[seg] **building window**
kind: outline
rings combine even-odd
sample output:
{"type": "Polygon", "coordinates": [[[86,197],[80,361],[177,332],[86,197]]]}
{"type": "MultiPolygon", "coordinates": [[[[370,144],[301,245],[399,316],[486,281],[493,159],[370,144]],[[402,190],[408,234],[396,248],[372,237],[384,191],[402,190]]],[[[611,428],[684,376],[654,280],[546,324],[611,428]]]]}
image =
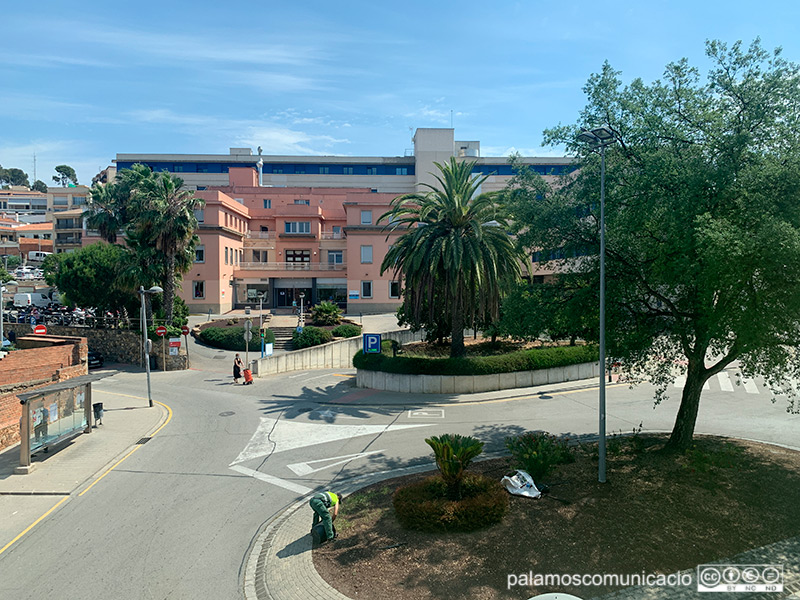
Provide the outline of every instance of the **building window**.
{"type": "Polygon", "coordinates": [[[268,251],[264,250],[252,250],[253,259],[252,257],[253,262],[259,262],[264,263],[268,262],[268,251]]]}
{"type": "Polygon", "coordinates": [[[310,263],[310,250],[285,250],[285,259],[287,263],[310,263]]]}
{"type": "Polygon", "coordinates": [[[361,213],[361,225],[371,225],[372,223],[372,211],[370,210],[362,210],[361,213]]]}
{"type": "Polygon", "coordinates": [[[310,203],[310,199],[294,199],[294,204],[297,205],[307,205],[307,207],[310,203]]]}
{"type": "Polygon", "coordinates": [[[333,238],[336,239],[341,239],[342,235],[341,234],[341,226],[332,226],[332,230],[333,238]]]}
{"type": "Polygon", "coordinates": [[[377,167],[367,167],[366,170],[366,174],[369,175],[377,175],[377,167]]]}
{"type": "Polygon", "coordinates": [[[306,222],[290,222],[286,221],[285,224],[285,233],[290,234],[310,234],[310,221],[306,222]]]}
{"type": "Polygon", "coordinates": [[[408,173],[408,169],[405,167],[397,167],[396,170],[396,175],[407,175],[408,173]]]}
{"type": "Polygon", "coordinates": [[[322,174],[329,174],[329,167],[325,166],[321,166],[320,168],[319,166],[319,173],[322,174]]]}
{"type": "Polygon", "coordinates": [[[389,288],[389,298],[400,298],[400,281],[390,281],[389,288]]]}
{"type": "Polygon", "coordinates": [[[263,208],[266,209],[270,209],[272,208],[272,204],[271,199],[263,199],[263,208]]]}
{"type": "Polygon", "coordinates": [[[193,281],[193,298],[197,299],[201,299],[205,298],[205,290],[204,281],[193,281]]]}
{"type": "Polygon", "coordinates": [[[373,262],[373,245],[363,245],[360,247],[361,261],[362,264],[371,263],[373,262]]]}
{"type": "Polygon", "coordinates": [[[281,174],[283,173],[283,169],[281,168],[276,167],[271,171],[275,174],[281,174]]]}
{"type": "Polygon", "coordinates": [[[239,264],[239,251],[234,249],[232,249],[233,255],[234,253],[235,265],[238,266],[239,264]]]}
{"type": "Polygon", "coordinates": [[[229,249],[230,248],[226,247],[224,249],[224,264],[226,264],[227,265],[229,261],[229,249]]]}
{"type": "Polygon", "coordinates": [[[343,174],[346,175],[353,175],[354,173],[354,168],[352,167],[343,167],[343,174]]]}
{"type": "Polygon", "coordinates": [[[361,298],[372,298],[372,281],[361,281],[361,298]]]}
{"type": "Polygon", "coordinates": [[[68,204],[68,197],[66,196],[54,196],[53,201],[53,205],[56,206],[67,206],[68,204]]]}
{"type": "Polygon", "coordinates": [[[204,245],[196,245],[195,248],[195,263],[205,263],[205,250],[204,245]]]}
{"type": "Polygon", "coordinates": [[[343,250],[328,250],[328,264],[343,264],[343,250]]]}
{"type": "Polygon", "coordinates": [[[199,224],[204,222],[204,209],[194,209],[193,213],[199,224]]]}
{"type": "Polygon", "coordinates": [[[73,196],[72,199],[72,204],[77,206],[78,205],[85,205],[86,203],[86,196],[73,196]]]}

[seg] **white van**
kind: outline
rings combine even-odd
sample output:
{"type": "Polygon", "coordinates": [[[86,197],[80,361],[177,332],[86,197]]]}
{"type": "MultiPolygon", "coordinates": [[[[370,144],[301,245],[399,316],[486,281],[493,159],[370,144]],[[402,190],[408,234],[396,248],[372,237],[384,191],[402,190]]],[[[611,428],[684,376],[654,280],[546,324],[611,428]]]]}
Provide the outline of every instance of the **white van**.
{"type": "Polygon", "coordinates": [[[14,295],[13,306],[20,308],[24,308],[34,306],[41,308],[45,308],[49,306],[52,300],[45,294],[41,293],[18,293],[14,295]]]}
{"type": "Polygon", "coordinates": [[[28,254],[28,262],[35,262],[40,263],[44,261],[46,257],[52,254],[51,252],[35,251],[30,251],[28,254]]]}

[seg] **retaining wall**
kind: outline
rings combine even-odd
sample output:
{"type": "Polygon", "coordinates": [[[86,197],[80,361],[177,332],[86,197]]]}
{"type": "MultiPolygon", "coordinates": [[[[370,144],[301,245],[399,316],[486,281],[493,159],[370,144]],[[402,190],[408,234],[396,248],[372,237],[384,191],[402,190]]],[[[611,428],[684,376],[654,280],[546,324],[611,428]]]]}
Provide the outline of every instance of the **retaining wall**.
{"type": "Polygon", "coordinates": [[[378,390],[419,394],[458,394],[483,392],[515,388],[519,388],[599,377],[600,371],[598,362],[593,362],[532,371],[524,371],[486,375],[457,376],[453,375],[417,375],[390,373],[360,369],[357,369],[356,386],[360,388],[369,388],[378,390]]]}
{"type": "MultiPolygon", "coordinates": [[[[262,377],[291,371],[312,369],[335,368],[352,368],[352,359],[356,352],[362,349],[363,337],[359,336],[331,342],[321,345],[263,358],[252,360],[251,364],[254,377],[262,377]]],[[[401,344],[421,340],[425,337],[423,332],[412,332],[408,329],[380,334],[383,340],[395,340],[401,344]]]]}

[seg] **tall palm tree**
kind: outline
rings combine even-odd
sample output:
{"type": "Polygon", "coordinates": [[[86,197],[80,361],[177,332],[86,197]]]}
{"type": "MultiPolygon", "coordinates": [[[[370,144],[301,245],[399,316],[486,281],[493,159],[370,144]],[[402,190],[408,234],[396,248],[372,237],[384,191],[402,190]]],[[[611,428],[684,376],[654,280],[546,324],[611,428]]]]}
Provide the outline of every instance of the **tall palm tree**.
{"type": "Polygon", "coordinates": [[[172,321],[176,284],[181,273],[185,273],[191,266],[191,255],[197,239],[195,233],[198,223],[193,211],[203,206],[203,200],[194,197],[193,192],[183,189],[183,180],[166,172],[160,172],[149,177],[138,184],[134,192],[137,202],[132,221],[141,247],[147,245],[158,253],[163,265],[162,286],[164,290],[163,301],[166,321],[168,325],[172,321]]]}
{"type": "Polygon", "coordinates": [[[388,232],[406,229],[386,255],[381,266],[381,273],[390,270],[404,279],[403,311],[419,322],[426,318],[433,323],[438,315],[451,323],[451,358],[465,355],[464,326],[489,317],[498,318],[501,297],[521,276],[521,267],[525,254],[507,233],[508,225],[504,211],[498,206],[496,193],[478,193],[487,176],[472,177],[475,162],[459,162],[453,157],[448,164],[435,163],[440,173],[434,174],[439,186],[424,184],[429,190],[425,193],[406,194],[393,199],[391,210],[380,218],[389,218],[388,232]]]}
{"type": "Polygon", "coordinates": [[[123,197],[121,186],[111,183],[101,185],[94,185],[89,192],[89,197],[86,224],[89,229],[96,229],[104,240],[112,244],[117,243],[117,232],[127,223],[126,214],[127,197],[123,197]]]}

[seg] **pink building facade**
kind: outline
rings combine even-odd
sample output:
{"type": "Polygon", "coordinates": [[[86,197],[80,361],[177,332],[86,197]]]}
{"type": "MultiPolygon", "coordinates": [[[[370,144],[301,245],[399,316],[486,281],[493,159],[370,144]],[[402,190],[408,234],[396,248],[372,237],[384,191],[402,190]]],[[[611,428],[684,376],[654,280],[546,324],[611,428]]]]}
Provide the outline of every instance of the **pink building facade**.
{"type": "Polygon", "coordinates": [[[284,188],[259,186],[257,170],[249,167],[230,168],[228,185],[195,192],[206,204],[198,213],[200,238],[192,270],[183,277],[181,296],[194,313],[223,313],[235,308],[263,306],[272,310],[292,309],[301,302],[312,305],[322,300],[335,301],[351,314],[395,311],[400,302],[400,286],[391,273],[380,275],[380,266],[392,240],[383,229],[384,222],[378,220],[388,209],[395,193],[379,193],[364,188],[284,188]]]}

